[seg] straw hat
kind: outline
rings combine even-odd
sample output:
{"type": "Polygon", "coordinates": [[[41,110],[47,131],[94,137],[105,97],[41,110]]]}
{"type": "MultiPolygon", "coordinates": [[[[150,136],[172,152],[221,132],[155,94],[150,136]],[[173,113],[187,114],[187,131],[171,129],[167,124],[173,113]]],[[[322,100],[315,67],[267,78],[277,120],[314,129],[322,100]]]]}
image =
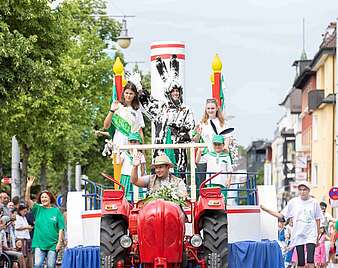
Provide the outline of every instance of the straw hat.
{"type": "Polygon", "coordinates": [[[155,160],[153,164],[151,165],[154,167],[158,165],[170,165],[168,166],[172,167],[174,166],[167,156],[168,155],[162,154],[164,155],[160,155],[156,157],[155,156],[155,160]]]}

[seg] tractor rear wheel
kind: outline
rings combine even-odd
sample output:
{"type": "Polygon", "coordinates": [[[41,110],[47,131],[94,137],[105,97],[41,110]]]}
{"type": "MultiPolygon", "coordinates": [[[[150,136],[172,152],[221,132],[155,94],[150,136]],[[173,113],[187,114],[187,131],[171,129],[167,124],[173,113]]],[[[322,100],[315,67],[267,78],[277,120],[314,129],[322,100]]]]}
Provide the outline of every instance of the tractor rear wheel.
{"type": "Polygon", "coordinates": [[[100,237],[100,244],[101,266],[103,268],[112,268],[116,267],[116,262],[124,258],[126,254],[126,250],[120,244],[120,239],[123,235],[127,234],[127,224],[123,218],[110,215],[105,215],[101,218],[100,237]]]}
{"type": "Polygon", "coordinates": [[[228,266],[228,240],[227,219],[227,215],[222,211],[216,211],[214,212],[210,212],[204,215],[202,221],[203,233],[204,243],[203,241],[204,256],[208,268],[224,268],[228,266]]]}

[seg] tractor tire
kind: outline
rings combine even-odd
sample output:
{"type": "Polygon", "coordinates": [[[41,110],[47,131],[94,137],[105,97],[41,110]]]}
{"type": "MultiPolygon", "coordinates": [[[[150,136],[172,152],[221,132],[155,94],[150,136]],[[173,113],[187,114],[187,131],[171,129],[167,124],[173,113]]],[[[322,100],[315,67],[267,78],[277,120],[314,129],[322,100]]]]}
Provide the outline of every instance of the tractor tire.
{"type": "Polygon", "coordinates": [[[127,234],[127,224],[123,218],[119,217],[115,217],[112,215],[106,215],[101,218],[100,239],[100,244],[101,266],[103,268],[112,268],[116,267],[116,262],[124,258],[126,254],[126,250],[120,244],[120,239],[123,235],[127,234]]]}
{"type": "Polygon", "coordinates": [[[208,268],[222,268],[221,264],[221,260],[219,254],[215,253],[210,253],[212,254],[208,254],[207,265],[208,268]]]}
{"type": "Polygon", "coordinates": [[[204,257],[206,261],[208,268],[224,268],[228,267],[228,243],[227,216],[224,212],[218,211],[210,212],[204,215],[202,220],[203,236],[203,243],[204,257]]]}

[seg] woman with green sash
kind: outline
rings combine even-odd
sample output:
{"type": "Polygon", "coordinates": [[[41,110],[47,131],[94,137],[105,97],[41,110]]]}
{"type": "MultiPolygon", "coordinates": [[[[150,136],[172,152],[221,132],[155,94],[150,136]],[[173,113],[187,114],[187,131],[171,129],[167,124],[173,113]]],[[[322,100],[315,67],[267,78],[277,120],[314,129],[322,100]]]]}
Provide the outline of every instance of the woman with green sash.
{"type": "Polygon", "coordinates": [[[131,133],[139,133],[141,137],[142,141],[144,140],[142,128],[145,126],[138,98],[138,94],[137,89],[134,83],[128,81],[123,91],[122,96],[120,101],[113,102],[107,115],[104,121],[104,128],[109,129],[113,125],[115,132],[113,136],[113,145],[124,145],[128,144],[128,135],[131,133]]]}

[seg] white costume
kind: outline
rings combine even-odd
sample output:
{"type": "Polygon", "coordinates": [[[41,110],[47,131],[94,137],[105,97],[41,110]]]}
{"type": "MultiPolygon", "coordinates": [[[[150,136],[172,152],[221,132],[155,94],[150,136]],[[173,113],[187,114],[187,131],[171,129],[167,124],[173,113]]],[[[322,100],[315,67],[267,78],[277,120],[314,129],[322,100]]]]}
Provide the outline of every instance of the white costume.
{"type": "MultiPolygon", "coordinates": [[[[166,102],[161,102],[150,95],[148,91],[144,90],[139,90],[139,100],[144,110],[145,115],[154,123],[155,129],[155,143],[160,144],[164,144],[171,140],[169,143],[187,143],[191,141],[190,132],[195,128],[195,123],[192,112],[187,106],[183,105],[183,87],[175,80],[178,76],[179,68],[175,55],[173,55],[170,65],[173,77],[169,77],[165,64],[159,57],[157,60],[157,68],[160,76],[164,82],[165,86],[165,96],[167,100],[166,102]],[[178,89],[180,96],[178,100],[173,100],[171,94],[174,89],[178,89]]],[[[186,171],[187,163],[187,157],[186,150],[182,149],[174,149],[175,158],[170,160],[175,163],[178,171],[184,179],[185,176],[182,174],[186,171]]],[[[158,155],[159,151],[155,150],[154,158],[158,155]]]]}

